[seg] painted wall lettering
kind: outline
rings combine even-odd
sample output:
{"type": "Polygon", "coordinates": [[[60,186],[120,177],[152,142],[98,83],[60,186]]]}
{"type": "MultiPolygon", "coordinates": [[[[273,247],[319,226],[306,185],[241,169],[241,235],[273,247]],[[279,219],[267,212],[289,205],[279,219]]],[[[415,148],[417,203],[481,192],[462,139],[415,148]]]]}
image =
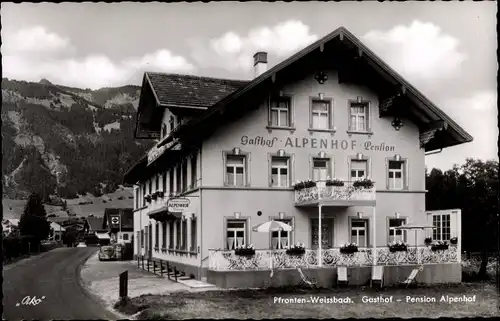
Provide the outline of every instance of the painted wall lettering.
{"type": "MultiPolygon", "coordinates": [[[[355,150],[358,146],[358,140],[353,140],[324,139],[305,137],[289,137],[285,139],[280,139],[276,137],[265,138],[261,136],[251,137],[245,135],[241,137],[241,145],[248,145],[274,148],[303,148],[345,150],[355,150]]],[[[360,142],[360,147],[368,151],[395,151],[395,145],[388,145],[384,142],[380,143],[374,143],[370,141],[366,141],[363,143],[360,142]]]]}

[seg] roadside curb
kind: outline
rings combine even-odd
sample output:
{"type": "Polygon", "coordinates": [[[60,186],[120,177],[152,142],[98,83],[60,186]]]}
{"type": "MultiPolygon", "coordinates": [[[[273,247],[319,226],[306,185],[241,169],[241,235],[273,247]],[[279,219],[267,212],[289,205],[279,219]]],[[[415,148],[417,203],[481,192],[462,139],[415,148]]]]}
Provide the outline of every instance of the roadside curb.
{"type": "MultiPolygon", "coordinates": [[[[92,292],[90,284],[88,284],[83,280],[81,270],[91,258],[97,257],[98,251],[94,252],[96,253],[92,253],[86,257],[83,263],[79,265],[77,273],[78,273],[78,280],[79,284],[84,291],[85,295],[95,302],[100,305],[108,312],[114,317],[113,320],[122,320],[127,319],[131,320],[136,319],[129,316],[122,314],[116,310],[111,306],[102,303],[106,302],[96,293],[92,292]]],[[[108,315],[105,319],[111,319],[108,315]]]]}

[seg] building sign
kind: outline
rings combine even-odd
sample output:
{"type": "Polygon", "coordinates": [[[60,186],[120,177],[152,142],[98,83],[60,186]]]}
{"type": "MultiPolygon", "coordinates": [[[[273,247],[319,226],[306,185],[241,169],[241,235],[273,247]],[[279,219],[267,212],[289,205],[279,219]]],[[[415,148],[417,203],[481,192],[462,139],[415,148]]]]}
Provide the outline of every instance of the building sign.
{"type": "Polygon", "coordinates": [[[395,151],[395,145],[388,145],[384,142],[376,143],[369,141],[346,140],[330,139],[322,139],[307,137],[289,137],[285,139],[281,139],[277,137],[270,137],[266,138],[261,136],[250,137],[245,135],[241,137],[240,143],[244,146],[258,146],[274,148],[311,148],[343,150],[354,150],[360,148],[367,151],[395,151]]]}
{"type": "Polygon", "coordinates": [[[167,146],[165,145],[159,148],[155,145],[148,153],[148,162],[147,164],[148,166],[164,153],[165,149],[166,151],[167,146]]]}
{"type": "Polygon", "coordinates": [[[114,227],[119,226],[120,221],[120,217],[118,216],[111,216],[110,219],[111,219],[111,223],[113,226],[114,227]]]}
{"type": "Polygon", "coordinates": [[[186,198],[175,198],[173,199],[169,199],[167,203],[168,211],[169,212],[178,213],[182,212],[189,211],[190,207],[190,200],[186,198]]]}

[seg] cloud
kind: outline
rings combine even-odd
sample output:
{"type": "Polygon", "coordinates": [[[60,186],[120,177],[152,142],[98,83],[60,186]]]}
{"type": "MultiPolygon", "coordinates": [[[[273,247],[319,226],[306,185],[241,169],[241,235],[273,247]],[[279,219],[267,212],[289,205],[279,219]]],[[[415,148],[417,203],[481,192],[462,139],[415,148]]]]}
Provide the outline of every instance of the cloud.
{"type": "Polygon", "coordinates": [[[192,73],[196,68],[183,57],[175,55],[167,49],[163,49],[137,57],[129,57],[117,62],[102,54],[95,54],[79,59],[75,59],[69,55],[74,49],[70,41],[61,37],[54,33],[49,33],[41,26],[22,30],[11,36],[7,36],[4,44],[5,48],[3,55],[3,76],[5,77],[30,81],[38,81],[44,77],[52,82],[69,86],[97,89],[104,87],[124,85],[140,81],[144,71],[173,72],[192,73]],[[19,42],[21,35],[27,39],[26,43],[19,42]],[[40,43],[48,41],[44,46],[37,46],[36,43],[40,43]]]}
{"type": "Polygon", "coordinates": [[[497,143],[499,131],[497,125],[497,117],[498,113],[497,104],[497,93],[494,91],[477,91],[466,97],[462,97],[446,99],[438,103],[444,111],[474,138],[473,142],[455,147],[445,149],[442,153],[427,157],[426,162],[429,168],[438,167],[436,168],[447,169],[451,168],[454,163],[463,164],[466,157],[478,158],[483,160],[490,159],[498,159],[498,148],[497,143]]]}
{"type": "Polygon", "coordinates": [[[387,31],[373,30],[364,35],[363,42],[392,67],[410,80],[419,83],[430,82],[434,84],[446,79],[455,77],[461,72],[461,63],[468,58],[464,53],[459,50],[459,40],[450,35],[445,33],[437,26],[432,23],[425,23],[418,21],[413,21],[409,26],[399,25],[387,31]]]}
{"type": "Polygon", "coordinates": [[[200,64],[207,67],[212,67],[223,68],[230,71],[247,71],[251,69],[253,65],[252,56],[259,51],[265,51],[272,55],[279,57],[287,56],[317,40],[318,36],[310,33],[309,27],[300,21],[294,20],[289,20],[270,27],[260,27],[249,31],[247,35],[243,36],[231,31],[226,33],[219,37],[212,39],[208,42],[192,42],[192,58],[200,64]]]}

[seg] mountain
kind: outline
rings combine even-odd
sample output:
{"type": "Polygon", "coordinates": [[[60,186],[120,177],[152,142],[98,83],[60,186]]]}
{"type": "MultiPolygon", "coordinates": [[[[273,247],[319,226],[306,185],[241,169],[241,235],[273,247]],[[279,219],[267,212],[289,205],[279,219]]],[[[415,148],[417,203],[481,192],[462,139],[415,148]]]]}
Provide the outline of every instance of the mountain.
{"type": "Polygon", "coordinates": [[[83,195],[91,195],[98,196],[115,191],[121,183],[124,172],[144,154],[154,143],[150,141],[133,139],[133,134],[140,91],[139,86],[128,86],[95,90],[74,88],[53,84],[44,78],[39,83],[11,80],[4,78],[2,82],[2,181],[4,197],[12,199],[24,199],[32,192],[39,192],[46,201],[56,195],[66,199],[75,199],[83,195]]]}

